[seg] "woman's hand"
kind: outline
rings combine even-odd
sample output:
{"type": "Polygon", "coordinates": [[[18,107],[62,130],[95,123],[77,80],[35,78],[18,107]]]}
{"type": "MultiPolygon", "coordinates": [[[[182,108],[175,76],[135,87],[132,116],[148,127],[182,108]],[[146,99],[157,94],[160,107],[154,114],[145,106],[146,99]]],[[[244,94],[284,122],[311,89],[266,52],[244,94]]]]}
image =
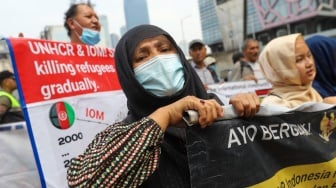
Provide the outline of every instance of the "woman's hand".
{"type": "Polygon", "coordinates": [[[187,96],[169,105],[162,107],[158,109],[149,116],[151,118],[158,123],[162,130],[165,131],[168,126],[176,126],[182,119],[182,115],[184,111],[189,110],[194,110],[198,112],[199,116],[199,123],[202,128],[204,128],[209,125],[213,123],[216,119],[224,115],[223,109],[219,103],[212,99],[208,100],[204,100],[193,96],[187,96]]]}
{"type": "Polygon", "coordinates": [[[232,104],[236,111],[238,115],[238,116],[251,117],[255,115],[259,110],[260,106],[260,100],[258,96],[254,93],[243,93],[235,95],[234,96],[230,98],[230,104],[232,104]]]}
{"type": "Polygon", "coordinates": [[[323,100],[324,103],[332,104],[336,104],[336,96],[328,96],[330,97],[325,97],[323,100]]]}
{"type": "Polygon", "coordinates": [[[252,80],[256,82],[257,84],[258,82],[257,78],[253,75],[247,75],[243,77],[243,80],[252,80]]]}

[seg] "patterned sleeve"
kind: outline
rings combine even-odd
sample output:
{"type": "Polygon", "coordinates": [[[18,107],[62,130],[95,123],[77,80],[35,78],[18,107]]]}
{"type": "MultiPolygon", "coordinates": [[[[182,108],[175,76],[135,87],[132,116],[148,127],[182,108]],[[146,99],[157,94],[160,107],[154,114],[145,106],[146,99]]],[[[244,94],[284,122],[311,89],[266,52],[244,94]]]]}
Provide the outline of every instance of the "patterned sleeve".
{"type": "Polygon", "coordinates": [[[144,118],[131,124],[117,123],[108,127],[108,128],[96,135],[96,136],[92,142],[84,152],[84,153],[72,159],[69,167],[67,171],[67,178],[69,187],[136,187],[140,185],[154,172],[158,165],[158,161],[160,152],[160,147],[163,137],[163,133],[155,121],[148,118],[144,118]]]}

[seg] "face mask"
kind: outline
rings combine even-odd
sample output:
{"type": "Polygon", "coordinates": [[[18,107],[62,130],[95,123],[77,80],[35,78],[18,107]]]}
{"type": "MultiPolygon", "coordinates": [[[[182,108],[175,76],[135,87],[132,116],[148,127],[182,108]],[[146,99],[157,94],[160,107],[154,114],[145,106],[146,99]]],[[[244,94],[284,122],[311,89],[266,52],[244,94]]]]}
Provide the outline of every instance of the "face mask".
{"type": "Polygon", "coordinates": [[[177,54],[171,54],[167,55],[160,55],[153,58],[139,66],[134,69],[135,75],[136,78],[143,87],[148,91],[152,93],[157,96],[163,97],[164,96],[169,96],[174,94],[182,89],[185,81],[183,69],[181,61],[177,54]]]}
{"type": "Polygon", "coordinates": [[[86,44],[90,45],[94,45],[100,42],[100,33],[98,31],[86,28],[83,28],[78,22],[74,20],[76,24],[82,28],[82,34],[80,37],[77,32],[75,33],[79,36],[80,40],[86,44]]]}

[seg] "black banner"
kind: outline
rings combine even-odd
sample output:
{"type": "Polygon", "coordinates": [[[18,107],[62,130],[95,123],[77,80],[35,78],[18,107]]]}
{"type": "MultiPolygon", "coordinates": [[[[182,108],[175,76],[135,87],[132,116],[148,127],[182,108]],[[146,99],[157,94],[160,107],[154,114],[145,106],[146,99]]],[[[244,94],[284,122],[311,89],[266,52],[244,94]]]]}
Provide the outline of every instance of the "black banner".
{"type": "Polygon", "coordinates": [[[206,129],[201,129],[198,125],[187,128],[187,147],[192,187],[197,188],[203,187],[208,188],[237,187],[273,187],[280,188],[309,187],[336,187],[336,117],[335,119],[336,108],[317,112],[292,112],[287,114],[272,116],[257,117],[246,119],[241,118],[216,122],[206,129]]]}

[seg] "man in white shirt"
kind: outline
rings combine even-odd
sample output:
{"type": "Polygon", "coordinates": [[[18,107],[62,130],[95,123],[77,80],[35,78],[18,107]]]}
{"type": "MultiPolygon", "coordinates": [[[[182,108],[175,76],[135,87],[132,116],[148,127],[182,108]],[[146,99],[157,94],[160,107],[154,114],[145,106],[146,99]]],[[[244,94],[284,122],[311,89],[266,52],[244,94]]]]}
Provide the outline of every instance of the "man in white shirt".
{"type": "Polygon", "coordinates": [[[261,71],[259,63],[257,62],[259,54],[259,44],[257,40],[249,38],[245,40],[242,50],[243,50],[244,60],[234,64],[231,75],[231,80],[228,81],[232,81],[253,80],[256,82],[261,79],[265,79],[264,78],[262,71],[261,71]]]}
{"type": "Polygon", "coordinates": [[[203,41],[198,39],[194,39],[196,40],[192,40],[189,44],[189,55],[191,56],[192,60],[192,65],[195,70],[203,83],[205,88],[208,89],[208,85],[216,83],[220,82],[219,81],[218,77],[215,70],[212,69],[205,64],[204,60],[206,57],[206,49],[205,45],[203,41]]]}

